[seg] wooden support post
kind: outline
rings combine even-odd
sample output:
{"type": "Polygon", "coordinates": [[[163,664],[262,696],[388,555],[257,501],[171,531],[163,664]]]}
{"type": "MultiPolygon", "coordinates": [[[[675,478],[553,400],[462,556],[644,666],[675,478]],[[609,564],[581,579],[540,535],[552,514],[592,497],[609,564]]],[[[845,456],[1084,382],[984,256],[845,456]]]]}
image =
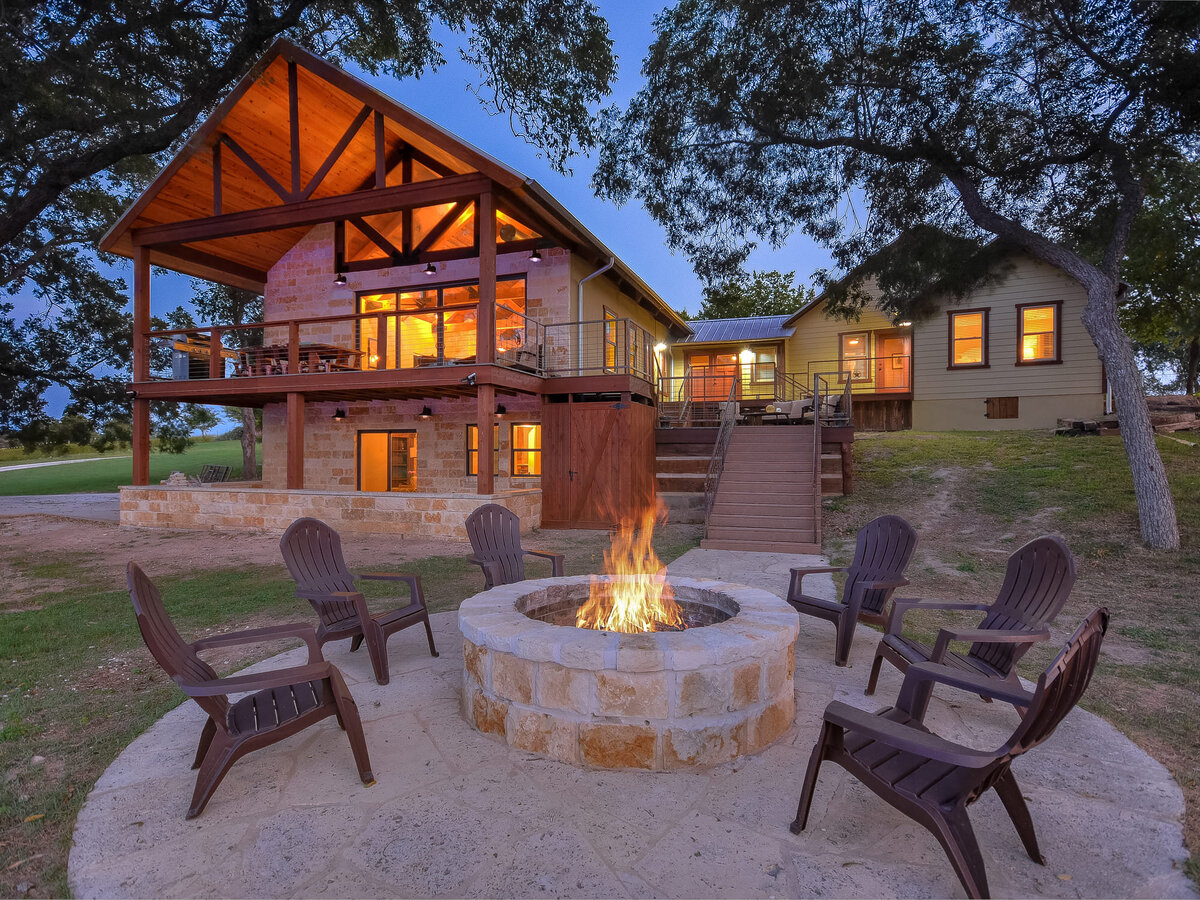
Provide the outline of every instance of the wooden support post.
{"type": "Polygon", "coordinates": [[[287,466],[286,485],[288,490],[299,490],[304,488],[304,459],[305,403],[304,394],[291,392],[287,396],[286,414],[287,426],[287,466]]]}
{"type": "Polygon", "coordinates": [[[219,379],[224,377],[224,364],[222,338],[222,329],[213,327],[210,332],[210,339],[209,379],[219,379]]]}
{"type": "Polygon", "coordinates": [[[494,385],[478,385],[477,404],[477,428],[478,438],[477,471],[478,475],[477,486],[477,494],[490,494],[494,492],[494,447],[493,426],[495,419],[495,392],[494,385]]]}
{"type": "Polygon", "coordinates": [[[149,250],[144,247],[136,247],[134,251],[133,320],[133,382],[144,382],[149,380],[149,349],[146,335],[149,330],[150,318],[150,273],[149,250]]]}
{"type": "Polygon", "coordinates": [[[145,399],[134,399],[132,405],[132,485],[149,485],[150,419],[150,401],[145,399]]]}
{"type": "MultiPolygon", "coordinates": [[[[495,355],[496,252],[495,217],[494,194],[490,191],[484,191],[480,195],[476,211],[476,225],[479,238],[479,302],[477,320],[477,336],[476,359],[481,365],[494,363],[495,355]]],[[[480,423],[481,432],[484,426],[480,423]]]]}
{"type": "Polygon", "coordinates": [[[292,320],[289,324],[288,351],[288,375],[300,374],[300,330],[298,321],[292,320]]]}
{"type": "MultiPolygon", "coordinates": [[[[372,368],[381,370],[387,368],[388,343],[387,324],[387,316],[381,312],[377,318],[377,325],[376,329],[377,337],[377,361],[372,364],[368,359],[368,368],[372,368]]],[[[397,357],[399,357],[398,350],[397,346],[397,357]]]]}

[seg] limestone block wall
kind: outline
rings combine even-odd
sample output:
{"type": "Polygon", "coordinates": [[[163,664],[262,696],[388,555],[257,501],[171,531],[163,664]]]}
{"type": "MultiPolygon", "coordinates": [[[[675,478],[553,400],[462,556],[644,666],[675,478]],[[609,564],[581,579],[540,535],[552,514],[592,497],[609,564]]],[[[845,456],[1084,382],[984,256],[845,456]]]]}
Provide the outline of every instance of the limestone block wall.
{"type": "Polygon", "coordinates": [[[464,493],[428,494],[326,492],[322,491],[281,491],[242,485],[193,487],[164,485],[156,487],[121,487],[120,516],[121,526],[240,531],[260,530],[281,532],[297,518],[307,516],[317,517],[341,532],[404,534],[467,540],[464,523],[468,514],[483,503],[498,503],[519,514],[524,532],[536,526],[541,516],[541,491],[531,489],[484,495],[464,493]]]}

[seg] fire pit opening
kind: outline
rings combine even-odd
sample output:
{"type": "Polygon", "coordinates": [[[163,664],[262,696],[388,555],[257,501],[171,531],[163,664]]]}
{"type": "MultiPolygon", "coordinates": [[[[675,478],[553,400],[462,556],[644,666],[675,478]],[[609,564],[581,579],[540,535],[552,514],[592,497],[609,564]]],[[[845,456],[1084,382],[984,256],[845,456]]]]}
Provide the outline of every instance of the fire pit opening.
{"type": "MultiPolygon", "coordinates": [[[[578,627],[577,623],[582,609],[599,596],[601,602],[612,603],[611,596],[619,583],[605,577],[591,579],[587,585],[557,585],[523,596],[516,605],[518,610],[528,618],[553,625],[578,627]]],[[[713,625],[726,621],[738,614],[740,608],[731,598],[714,591],[699,591],[687,588],[672,590],[677,611],[676,625],[654,620],[652,632],[676,632],[713,625]]]]}

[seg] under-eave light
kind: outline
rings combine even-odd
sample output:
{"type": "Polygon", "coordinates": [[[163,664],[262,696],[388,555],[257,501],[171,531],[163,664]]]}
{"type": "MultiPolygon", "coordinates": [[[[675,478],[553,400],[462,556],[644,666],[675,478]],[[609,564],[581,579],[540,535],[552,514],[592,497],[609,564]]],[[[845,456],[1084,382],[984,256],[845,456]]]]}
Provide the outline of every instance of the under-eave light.
{"type": "Polygon", "coordinates": [[[913,323],[910,321],[903,321],[898,323],[898,327],[911,327],[913,323]]]}
{"type": "Polygon", "coordinates": [[[347,414],[345,409],[341,408],[336,408],[334,413],[332,417],[334,421],[341,421],[345,419],[347,414]]]}
{"type": "Polygon", "coordinates": [[[539,250],[536,247],[531,253],[528,259],[529,262],[534,263],[538,263],[542,262],[543,258],[541,255],[539,250]]]}
{"type": "Polygon", "coordinates": [[[495,416],[499,418],[503,417],[506,413],[506,407],[502,404],[498,404],[495,410],[495,416]]]}
{"type": "Polygon", "coordinates": [[[437,272],[437,268],[435,264],[431,262],[429,262],[423,271],[426,276],[434,276],[437,272]]]}
{"type": "Polygon", "coordinates": [[[347,278],[345,274],[341,272],[337,272],[333,283],[336,285],[346,285],[347,281],[347,278]]]}
{"type": "Polygon", "coordinates": [[[740,358],[743,365],[748,365],[754,362],[755,356],[755,352],[747,347],[740,352],[740,358]]]}
{"type": "Polygon", "coordinates": [[[668,344],[661,342],[654,345],[653,349],[655,353],[661,353],[668,349],[668,344]]]}
{"type": "Polygon", "coordinates": [[[418,419],[427,420],[432,419],[433,415],[432,408],[426,404],[418,415],[418,419]]]}

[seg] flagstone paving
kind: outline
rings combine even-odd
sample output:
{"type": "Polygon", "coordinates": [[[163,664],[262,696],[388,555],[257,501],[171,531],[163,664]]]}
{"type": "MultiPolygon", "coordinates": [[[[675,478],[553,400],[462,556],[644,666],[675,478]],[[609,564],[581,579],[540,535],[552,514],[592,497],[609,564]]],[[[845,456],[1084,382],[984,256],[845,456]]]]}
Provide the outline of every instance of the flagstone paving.
{"type": "MultiPolygon", "coordinates": [[[[347,741],[332,719],[237,763],[198,820],[184,820],[195,775],[189,768],[204,716],[191,702],[173,710],[129,746],[100,778],[79,817],[69,864],[69,883],[76,897],[597,897],[963,896],[937,841],[833,765],[823,768],[807,833],[795,837],[788,830],[823,707],[834,698],[873,710],[895,698],[901,678],[887,666],[876,697],[862,696],[877,635],[860,628],[848,669],[832,665],[833,626],[803,617],[796,652],[797,723],[776,743],[760,754],[704,772],[666,773],[591,771],[541,759],[476,734],[460,715],[461,643],[454,612],[432,617],[441,658],[429,658],[420,628],[402,632],[389,641],[392,682],[375,685],[365,651],[350,655],[347,641],[326,646],[326,656],[343,670],[362,715],[377,784],[366,788],[358,781],[347,741]]],[[[1049,742],[1014,763],[1049,863],[1045,868],[1029,860],[993,791],[971,807],[994,895],[1066,897],[1194,897],[1191,882],[1181,873],[1183,795],[1166,770],[1104,720],[1076,709],[1049,742]]],[[[672,573],[748,584],[783,593],[790,566],[822,564],[814,556],[693,550],[671,565],[672,573]]],[[[940,689],[927,721],[937,733],[989,750],[1001,744],[1017,722],[1013,708],[940,689]]],[[[267,661],[265,668],[304,661],[299,649],[267,661]]],[[[1075,623],[1061,622],[1056,637],[1065,638],[1075,623]]],[[[824,575],[823,590],[831,597],[834,584],[824,575]]]]}

